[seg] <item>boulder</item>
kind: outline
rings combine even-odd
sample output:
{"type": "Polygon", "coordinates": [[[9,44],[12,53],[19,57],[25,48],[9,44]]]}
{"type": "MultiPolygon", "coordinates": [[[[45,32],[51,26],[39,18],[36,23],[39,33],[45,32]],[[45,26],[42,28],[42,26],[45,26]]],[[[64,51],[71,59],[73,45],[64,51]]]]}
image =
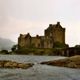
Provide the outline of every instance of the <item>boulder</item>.
{"type": "Polygon", "coordinates": [[[63,59],[50,61],[45,62],[41,62],[41,64],[45,64],[55,66],[65,67],[72,68],[80,68],[80,55],[76,55],[78,56],[74,56],[63,59]]]}
{"type": "Polygon", "coordinates": [[[71,62],[67,64],[67,67],[73,68],[77,68],[77,65],[73,62],[71,62]]]}
{"type": "Polygon", "coordinates": [[[35,64],[29,63],[25,63],[27,64],[23,63],[19,63],[14,61],[5,60],[1,60],[0,63],[0,68],[19,68],[26,69],[33,66],[35,64]]]}

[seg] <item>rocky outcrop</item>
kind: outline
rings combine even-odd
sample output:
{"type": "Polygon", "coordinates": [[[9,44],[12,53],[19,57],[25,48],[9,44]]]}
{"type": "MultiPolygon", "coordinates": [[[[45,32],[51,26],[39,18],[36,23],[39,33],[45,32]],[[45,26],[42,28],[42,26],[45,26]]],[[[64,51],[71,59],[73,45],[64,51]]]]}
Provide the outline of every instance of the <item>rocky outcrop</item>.
{"type": "Polygon", "coordinates": [[[65,67],[72,68],[80,68],[80,55],[76,55],[78,56],[74,56],[63,59],[51,61],[43,62],[41,62],[41,64],[45,64],[55,66],[65,67]]]}
{"type": "Polygon", "coordinates": [[[0,60],[0,68],[19,68],[26,69],[33,66],[33,64],[31,63],[19,63],[14,61],[4,60],[0,60]]]}

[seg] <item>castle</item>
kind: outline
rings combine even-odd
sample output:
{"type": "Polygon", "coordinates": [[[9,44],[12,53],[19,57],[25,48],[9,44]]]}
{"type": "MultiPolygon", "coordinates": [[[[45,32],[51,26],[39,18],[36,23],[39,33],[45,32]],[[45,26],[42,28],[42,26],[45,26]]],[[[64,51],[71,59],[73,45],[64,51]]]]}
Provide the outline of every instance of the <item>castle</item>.
{"type": "Polygon", "coordinates": [[[29,33],[27,34],[20,34],[19,38],[18,39],[18,47],[21,48],[34,48],[32,47],[37,48],[53,48],[54,47],[54,43],[58,42],[65,45],[65,28],[62,28],[61,24],[60,26],[60,22],[57,22],[57,24],[49,24],[49,26],[46,30],[45,28],[44,35],[45,36],[42,36],[36,35],[36,37],[32,37],[29,33]]]}

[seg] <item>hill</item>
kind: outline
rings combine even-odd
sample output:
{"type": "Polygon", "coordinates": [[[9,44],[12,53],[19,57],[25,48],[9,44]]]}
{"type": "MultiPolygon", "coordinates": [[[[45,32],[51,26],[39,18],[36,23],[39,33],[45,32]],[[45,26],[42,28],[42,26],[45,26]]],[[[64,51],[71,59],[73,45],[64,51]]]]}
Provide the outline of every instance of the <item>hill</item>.
{"type": "Polygon", "coordinates": [[[5,50],[10,50],[11,48],[15,43],[9,39],[1,38],[0,36],[0,50],[7,49],[5,50]]]}

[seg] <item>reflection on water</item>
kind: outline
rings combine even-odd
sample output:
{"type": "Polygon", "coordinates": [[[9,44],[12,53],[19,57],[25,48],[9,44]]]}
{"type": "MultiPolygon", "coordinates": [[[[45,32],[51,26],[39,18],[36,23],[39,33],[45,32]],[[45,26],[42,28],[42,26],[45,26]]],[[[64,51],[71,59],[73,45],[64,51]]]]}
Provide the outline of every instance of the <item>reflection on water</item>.
{"type": "Polygon", "coordinates": [[[55,56],[57,57],[53,56],[32,56],[18,55],[0,55],[0,59],[3,60],[1,59],[5,60],[4,59],[10,60],[14,60],[20,62],[26,62],[24,63],[29,62],[34,62],[35,64],[34,66],[28,69],[23,70],[25,69],[0,69],[0,80],[80,80],[80,70],[78,69],[63,68],[59,67],[55,67],[44,65],[36,64],[38,63],[42,61],[44,61],[56,59],[57,59],[62,57],[59,57],[55,56]]]}

